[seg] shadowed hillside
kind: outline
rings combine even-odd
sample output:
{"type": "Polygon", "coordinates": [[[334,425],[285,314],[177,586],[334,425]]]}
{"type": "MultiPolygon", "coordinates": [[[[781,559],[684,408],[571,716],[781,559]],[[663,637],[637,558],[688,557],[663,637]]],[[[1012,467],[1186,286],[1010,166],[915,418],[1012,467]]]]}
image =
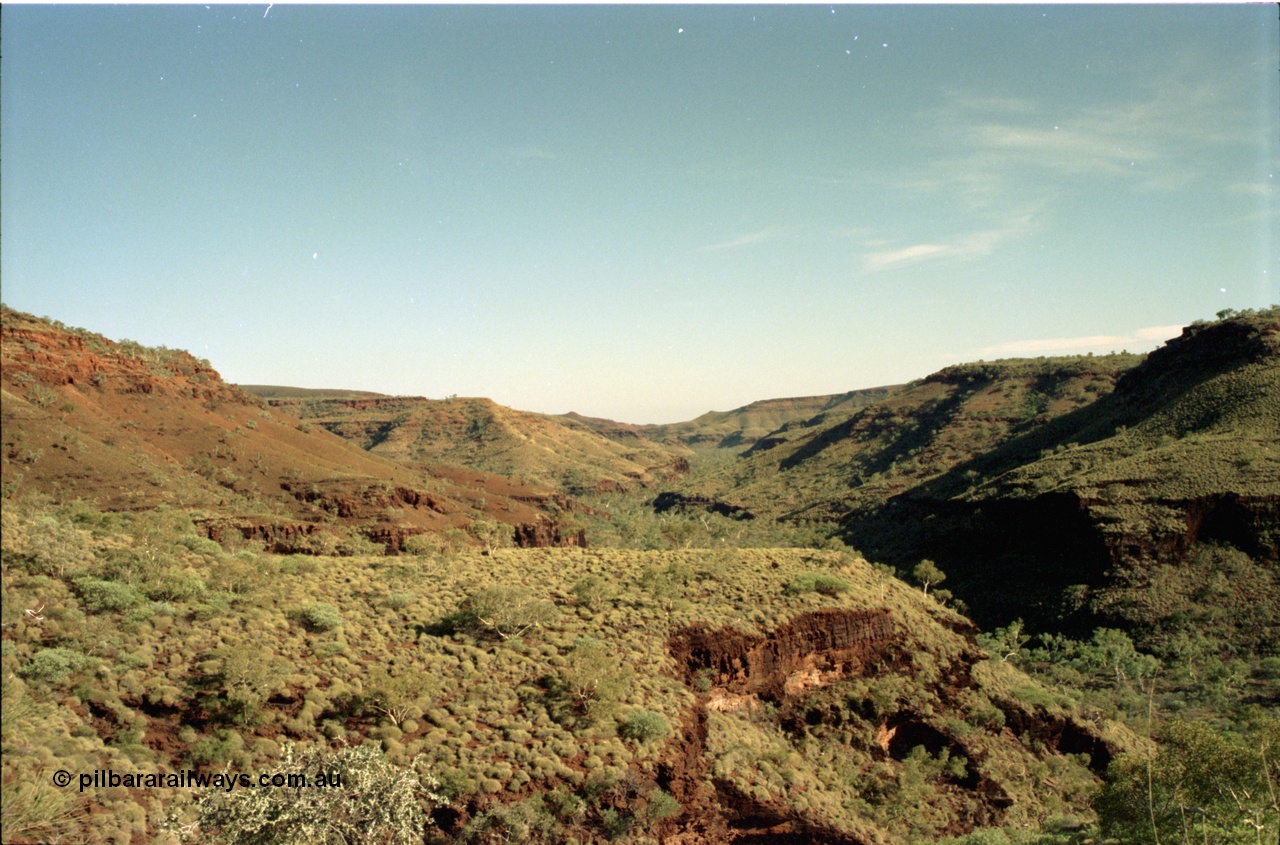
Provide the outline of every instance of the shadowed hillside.
{"type": "Polygon", "coordinates": [[[1280,517],[1280,313],[1274,309],[1192,326],[1150,356],[1111,356],[983,362],[949,367],[865,409],[790,423],[758,441],[743,459],[679,489],[687,499],[743,515],[839,525],[846,539],[869,555],[908,570],[923,557],[937,560],[952,577],[948,585],[986,622],[1000,625],[1019,616],[1051,629],[1063,624],[1085,632],[1103,619],[1139,627],[1148,645],[1168,640],[1191,623],[1177,616],[1195,604],[1192,616],[1218,618],[1217,633],[1246,648],[1278,639],[1280,596],[1275,587],[1280,517]],[[1239,586],[1213,596],[1205,579],[1225,566],[1239,586]],[[1261,601],[1266,613],[1242,612],[1249,594],[1261,601]]]}

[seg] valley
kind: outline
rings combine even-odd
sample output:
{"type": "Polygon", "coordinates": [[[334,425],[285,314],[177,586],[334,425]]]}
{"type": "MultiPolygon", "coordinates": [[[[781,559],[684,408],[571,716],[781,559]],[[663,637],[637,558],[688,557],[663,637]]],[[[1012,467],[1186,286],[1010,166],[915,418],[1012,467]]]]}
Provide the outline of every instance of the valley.
{"type": "Polygon", "coordinates": [[[963,362],[908,383],[823,396],[770,399],[664,426],[520,411],[480,397],[433,398],[225,383],[213,364],[181,351],[139,346],[5,308],[0,326],[3,514],[4,842],[306,841],[337,818],[371,842],[947,843],[973,845],[1178,841],[1191,834],[1178,808],[1201,807],[1193,838],[1243,843],[1280,835],[1280,360],[1280,309],[1229,314],[1192,325],[1153,353],[963,362]],[[349,767],[367,789],[327,803],[277,807],[265,791],[56,788],[52,772],[273,772],[297,756],[349,767]],[[381,813],[373,796],[407,788],[401,815],[381,813]]]}

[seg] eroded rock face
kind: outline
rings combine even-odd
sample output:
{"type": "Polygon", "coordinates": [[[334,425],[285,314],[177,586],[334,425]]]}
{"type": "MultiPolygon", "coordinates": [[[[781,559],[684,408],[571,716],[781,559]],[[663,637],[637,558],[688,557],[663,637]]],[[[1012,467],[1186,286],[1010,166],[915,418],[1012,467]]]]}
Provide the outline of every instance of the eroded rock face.
{"type": "Polygon", "coordinates": [[[223,545],[235,537],[248,541],[261,542],[267,552],[279,554],[295,553],[304,544],[305,539],[318,531],[321,527],[313,523],[277,520],[267,521],[253,519],[217,518],[198,521],[206,537],[223,545]]]}
{"type": "Polygon", "coordinates": [[[856,676],[885,656],[896,636],[889,610],[854,611],[845,609],[826,609],[803,614],[766,636],[752,635],[731,629],[711,630],[699,627],[686,629],[671,638],[668,648],[691,684],[702,676],[729,695],[753,695],[776,699],[831,682],[836,679],[856,676]]]}
{"type": "Polygon", "coordinates": [[[574,531],[564,529],[561,525],[552,521],[544,520],[539,522],[522,524],[515,527],[513,539],[516,546],[522,548],[563,547],[587,548],[588,543],[585,529],[574,531]]]}

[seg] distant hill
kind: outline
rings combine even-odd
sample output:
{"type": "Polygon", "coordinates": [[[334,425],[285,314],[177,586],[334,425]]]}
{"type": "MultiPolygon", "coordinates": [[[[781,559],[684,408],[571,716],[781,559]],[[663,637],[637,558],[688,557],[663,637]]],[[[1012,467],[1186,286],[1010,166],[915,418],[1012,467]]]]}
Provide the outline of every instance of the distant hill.
{"type": "Polygon", "coordinates": [[[302,398],[313,399],[336,398],[361,398],[384,397],[386,394],[367,391],[336,389],[318,389],[268,385],[243,385],[236,385],[245,392],[262,399],[279,399],[302,398]]]}
{"type": "Polygon", "coordinates": [[[662,443],[679,443],[695,449],[719,448],[732,449],[749,447],[762,437],[790,422],[809,419],[816,415],[836,409],[853,410],[884,399],[901,386],[885,386],[829,395],[761,400],[727,412],[711,411],[692,420],[680,423],[635,425],[570,413],[564,417],[589,427],[612,439],[623,441],[629,438],[642,437],[662,443]]]}
{"type": "Polygon", "coordinates": [[[671,479],[687,469],[688,449],[680,444],[659,444],[642,437],[616,441],[575,419],[514,410],[483,398],[455,398],[434,400],[417,397],[309,397],[268,399],[273,406],[316,424],[376,454],[407,463],[460,465],[574,492],[614,491],[640,488],[671,479]]]}
{"type": "Polygon", "coordinates": [[[425,473],[355,447],[324,429],[268,408],[263,401],[222,380],[211,364],[182,351],[122,342],[4,308],[0,326],[2,350],[3,485],[6,497],[35,490],[62,500],[83,499],[107,510],[132,510],[165,505],[206,510],[209,532],[238,532],[276,547],[305,547],[313,535],[356,532],[394,548],[408,535],[468,528],[478,517],[510,525],[536,523],[569,506],[563,497],[547,489],[472,470],[425,473]]]}

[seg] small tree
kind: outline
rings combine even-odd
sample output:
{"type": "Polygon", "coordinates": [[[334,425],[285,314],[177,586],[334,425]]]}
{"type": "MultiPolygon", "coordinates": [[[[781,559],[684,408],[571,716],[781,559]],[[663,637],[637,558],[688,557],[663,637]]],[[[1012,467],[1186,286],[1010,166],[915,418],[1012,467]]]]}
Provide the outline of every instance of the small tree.
{"type": "Polygon", "coordinates": [[[560,685],[567,697],[574,712],[591,720],[611,710],[626,691],[631,675],[629,668],[622,665],[615,652],[604,643],[593,638],[581,638],[567,656],[566,665],[560,675],[560,685]]]}
{"type": "Polygon", "coordinates": [[[598,609],[614,597],[615,589],[613,585],[603,577],[596,575],[587,575],[575,583],[571,589],[578,604],[593,610],[598,609]]]}
{"type": "Polygon", "coordinates": [[[221,667],[217,675],[218,691],[222,693],[226,701],[239,711],[242,723],[247,722],[250,714],[255,710],[277,689],[283,684],[289,673],[285,663],[256,645],[244,643],[234,647],[222,658],[221,667]]]}
{"type": "Polygon", "coordinates": [[[399,727],[406,719],[410,718],[410,713],[438,693],[438,685],[435,680],[420,670],[410,669],[393,676],[380,666],[372,671],[366,686],[370,706],[387,716],[395,726],[399,727]]]}
{"type": "Polygon", "coordinates": [[[460,609],[472,622],[472,626],[480,631],[496,633],[503,640],[519,638],[533,629],[552,624],[559,615],[552,601],[538,598],[527,590],[519,587],[492,587],[476,592],[462,602],[460,609]]]}
{"type": "Polygon", "coordinates": [[[930,559],[923,559],[913,568],[912,573],[917,582],[921,584],[924,594],[928,594],[929,587],[944,582],[948,576],[930,559]]]}

